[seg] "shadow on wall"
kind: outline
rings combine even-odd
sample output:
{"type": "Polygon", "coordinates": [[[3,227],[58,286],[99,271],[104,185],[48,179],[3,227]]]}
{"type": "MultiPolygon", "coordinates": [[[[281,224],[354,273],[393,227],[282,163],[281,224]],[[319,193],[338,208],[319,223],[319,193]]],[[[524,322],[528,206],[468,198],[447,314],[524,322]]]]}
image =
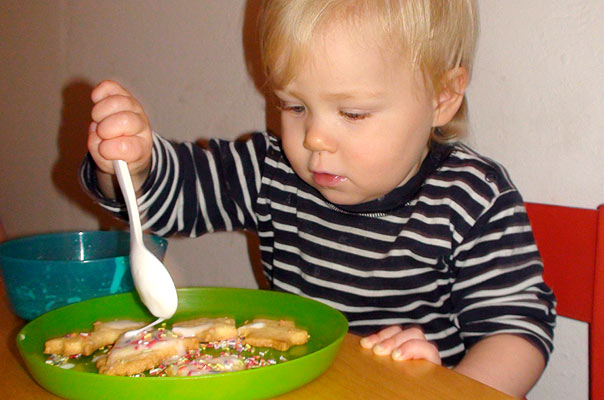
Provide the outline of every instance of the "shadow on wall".
{"type": "Polygon", "coordinates": [[[266,78],[262,67],[259,43],[258,21],[262,0],[248,0],[246,4],[242,32],[242,43],[244,51],[244,57],[248,73],[252,79],[258,91],[264,96],[266,105],[265,120],[267,129],[279,137],[280,133],[280,115],[276,107],[275,97],[266,83],[266,78]]]}
{"type": "MultiPolygon", "coordinates": [[[[259,43],[258,20],[262,2],[261,0],[248,0],[245,7],[244,18],[242,30],[242,43],[247,70],[254,83],[256,88],[265,97],[265,121],[267,130],[280,137],[280,115],[275,105],[275,99],[266,83],[265,75],[262,67],[259,43]]],[[[245,232],[250,260],[254,276],[258,284],[260,289],[268,289],[270,285],[263,273],[258,236],[249,232],[245,232]]]]}
{"type": "Polygon", "coordinates": [[[84,80],[80,79],[75,79],[65,85],[62,94],[63,102],[61,120],[57,141],[59,155],[52,170],[52,181],[59,191],[65,195],[76,205],[86,213],[95,217],[101,230],[118,229],[125,229],[125,224],[112,216],[93,202],[79,185],[78,174],[79,167],[87,152],[87,137],[88,127],[91,121],[90,113],[93,105],[90,96],[93,86],[84,80]]]}

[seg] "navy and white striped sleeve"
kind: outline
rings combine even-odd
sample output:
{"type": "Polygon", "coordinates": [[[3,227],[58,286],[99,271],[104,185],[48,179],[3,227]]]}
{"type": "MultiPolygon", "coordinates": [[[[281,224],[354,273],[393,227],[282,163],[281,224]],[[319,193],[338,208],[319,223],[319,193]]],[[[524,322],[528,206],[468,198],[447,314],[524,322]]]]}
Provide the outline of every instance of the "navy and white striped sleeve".
{"type": "MultiPolygon", "coordinates": [[[[242,141],[211,140],[206,148],[193,143],[173,143],[154,133],[151,173],[141,189],[143,194],[138,198],[139,210],[144,221],[143,228],[162,236],[167,236],[178,233],[190,236],[198,236],[208,232],[244,229],[256,230],[257,224],[255,210],[261,179],[261,161],[266,153],[269,140],[267,134],[257,133],[242,141]]],[[[96,187],[93,162],[89,156],[81,169],[80,177],[85,189],[102,206],[122,219],[126,217],[124,204],[103,197],[96,187]]]]}
{"type": "Polygon", "coordinates": [[[541,351],[547,361],[553,347],[553,331],[555,323],[555,300],[552,292],[545,284],[542,278],[543,265],[533,237],[530,225],[522,199],[516,190],[509,190],[498,195],[478,218],[474,226],[455,250],[455,282],[452,288],[453,314],[467,348],[486,336],[504,333],[519,335],[529,340],[541,351]]]}

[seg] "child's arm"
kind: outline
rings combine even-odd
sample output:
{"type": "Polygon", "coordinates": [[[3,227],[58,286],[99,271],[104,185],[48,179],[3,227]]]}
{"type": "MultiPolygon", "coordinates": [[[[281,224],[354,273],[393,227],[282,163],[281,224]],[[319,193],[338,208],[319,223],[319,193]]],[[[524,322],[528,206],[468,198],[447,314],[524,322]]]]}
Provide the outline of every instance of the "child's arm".
{"type": "Polygon", "coordinates": [[[124,89],[115,82],[105,81],[93,90],[92,98],[95,103],[89,135],[89,153],[80,167],[79,177],[82,187],[97,203],[120,219],[127,220],[125,203],[111,194],[120,191],[114,184],[112,162],[113,158],[121,158],[127,161],[139,194],[139,211],[144,222],[143,228],[162,236],[167,236],[178,233],[190,236],[199,236],[209,232],[247,229],[253,231],[257,229],[256,202],[261,185],[261,177],[265,168],[271,169],[272,173],[280,171],[279,167],[266,167],[264,160],[269,152],[274,155],[279,152],[278,140],[267,133],[253,133],[244,139],[236,141],[212,139],[204,147],[192,142],[173,142],[151,132],[148,121],[139,103],[124,89]]]}
{"type": "Polygon", "coordinates": [[[141,105],[132,95],[116,82],[110,81],[102,81],[93,91],[91,95],[94,106],[91,113],[93,121],[90,125],[88,135],[88,149],[97,166],[97,179],[99,188],[108,198],[116,198],[116,190],[112,160],[119,159],[126,161],[133,179],[135,190],[141,187],[149,172],[152,148],[152,136],[149,121],[141,105]]]}
{"type": "Polygon", "coordinates": [[[516,397],[524,397],[538,380],[545,367],[545,360],[540,351],[527,340],[519,336],[507,334],[498,334],[483,339],[471,347],[460,363],[456,366],[455,370],[506,393],[516,397]]]}

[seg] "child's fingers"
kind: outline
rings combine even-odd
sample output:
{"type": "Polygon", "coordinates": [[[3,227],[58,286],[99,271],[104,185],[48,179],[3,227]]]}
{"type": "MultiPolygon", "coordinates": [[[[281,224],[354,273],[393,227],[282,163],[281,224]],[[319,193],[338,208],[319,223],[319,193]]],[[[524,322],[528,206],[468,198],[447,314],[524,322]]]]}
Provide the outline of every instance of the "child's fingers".
{"type": "Polygon", "coordinates": [[[92,121],[99,122],[111,115],[124,111],[128,111],[137,113],[143,115],[144,111],[141,105],[133,97],[120,95],[116,94],[105,98],[96,103],[91,110],[92,121]]]}
{"type": "Polygon", "coordinates": [[[113,173],[113,169],[111,161],[106,159],[100,154],[99,149],[102,140],[97,134],[96,130],[97,126],[97,122],[91,122],[88,131],[87,147],[90,154],[93,158],[98,168],[102,171],[106,173],[113,173]]]}
{"type": "Polygon", "coordinates": [[[96,133],[96,129],[98,125],[97,123],[93,121],[93,122],[90,123],[88,131],[89,134],[93,134],[96,133]]]}
{"type": "Polygon", "coordinates": [[[91,97],[94,103],[91,113],[93,121],[90,125],[88,133],[88,149],[98,168],[105,173],[113,173],[112,160],[120,159],[129,163],[129,168],[132,173],[139,173],[146,170],[150,161],[152,149],[152,134],[148,119],[140,103],[126,90],[116,82],[107,80],[102,82],[93,90],[91,97]]]}
{"type": "MultiPolygon", "coordinates": [[[[139,136],[123,136],[110,140],[104,140],[99,144],[98,149],[100,156],[107,160],[121,159],[128,163],[135,163],[143,159],[145,154],[150,153],[147,149],[147,145],[139,136]]],[[[107,166],[110,171],[112,167],[107,166]]],[[[136,164],[131,166],[136,168],[136,164]]]]}
{"type": "Polygon", "coordinates": [[[90,153],[91,152],[94,156],[96,152],[98,155],[98,147],[101,141],[96,132],[97,124],[96,122],[91,122],[90,126],[89,124],[88,135],[87,145],[90,153]]]}
{"type": "Polygon", "coordinates": [[[441,359],[439,355],[437,347],[433,343],[429,342],[424,339],[411,339],[403,343],[392,352],[392,358],[398,361],[418,359],[424,359],[441,366],[441,359]]]}
{"type": "Polygon", "coordinates": [[[402,327],[395,325],[384,329],[376,333],[363,338],[362,338],[360,342],[361,346],[367,349],[371,349],[378,343],[393,336],[402,331],[402,327]]]}
{"type": "Polygon", "coordinates": [[[94,103],[97,103],[102,100],[110,96],[118,95],[128,97],[133,97],[128,91],[115,81],[109,80],[104,80],[97,85],[93,90],[91,94],[91,98],[94,103]]]}
{"type": "Polygon", "coordinates": [[[147,128],[147,123],[143,116],[140,114],[129,111],[123,111],[112,114],[101,121],[96,128],[97,135],[104,140],[115,138],[121,136],[133,136],[141,132],[147,128]]]}
{"type": "Polygon", "coordinates": [[[386,355],[390,354],[397,348],[406,342],[413,340],[426,340],[422,330],[416,327],[412,327],[401,331],[377,343],[373,348],[373,352],[378,355],[386,355]]]}
{"type": "MultiPolygon", "coordinates": [[[[100,137],[97,130],[99,125],[94,122],[90,124],[88,135],[88,149],[99,169],[106,173],[113,173],[112,160],[121,159],[131,163],[140,163],[145,164],[147,159],[151,154],[152,143],[143,136],[120,136],[107,140],[100,137]]],[[[136,168],[136,164],[130,166],[136,168]]]]}

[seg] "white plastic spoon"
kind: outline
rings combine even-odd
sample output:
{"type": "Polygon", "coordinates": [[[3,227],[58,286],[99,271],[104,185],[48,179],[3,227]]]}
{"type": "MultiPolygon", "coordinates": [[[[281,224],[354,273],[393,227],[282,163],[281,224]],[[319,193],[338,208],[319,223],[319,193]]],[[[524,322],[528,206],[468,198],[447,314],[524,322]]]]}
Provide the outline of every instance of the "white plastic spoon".
{"type": "Polygon", "coordinates": [[[152,314],[159,319],[154,322],[140,329],[127,332],[126,336],[131,337],[173,316],[177,309],[178,301],[176,288],[169,273],[161,261],[144,246],[142,228],[135,193],[127,164],[122,160],[114,160],[113,164],[116,174],[127,208],[130,225],[130,266],[134,284],[142,301],[152,314]]]}

